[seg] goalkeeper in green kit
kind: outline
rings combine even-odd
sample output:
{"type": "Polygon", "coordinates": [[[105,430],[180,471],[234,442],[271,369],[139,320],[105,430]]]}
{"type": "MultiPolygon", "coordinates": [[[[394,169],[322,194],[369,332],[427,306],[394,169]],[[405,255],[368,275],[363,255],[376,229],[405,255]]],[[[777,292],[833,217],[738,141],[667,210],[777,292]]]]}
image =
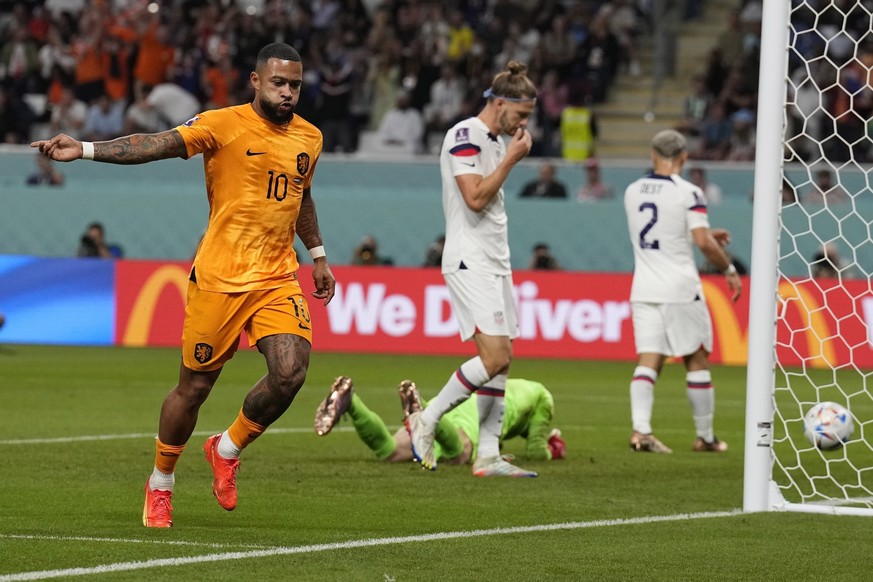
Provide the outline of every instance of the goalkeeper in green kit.
{"type": "MultiPolygon", "coordinates": [[[[500,442],[519,436],[526,439],[526,457],[532,460],[563,459],[565,452],[565,444],[558,430],[551,427],[554,405],[552,395],[541,383],[520,379],[508,379],[506,388],[504,417],[500,442]]],[[[346,376],[340,376],[335,380],[327,397],[317,408],[314,425],[316,433],[323,436],[329,433],[343,415],[350,419],[359,437],[371,449],[378,459],[392,462],[413,461],[412,448],[408,432],[403,426],[392,435],[382,418],[368,408],[354,390],[352,380],[346,376]]],[[[465,464],[475,457],[479,434],[478,410],[475,395],[441,417],[435,432],[435,452],[437,460],[450,464],[465,464]]],[[[405,379],[398,387],[404,418],[427,405],[421,398],[414,382],[405,379]]]]}

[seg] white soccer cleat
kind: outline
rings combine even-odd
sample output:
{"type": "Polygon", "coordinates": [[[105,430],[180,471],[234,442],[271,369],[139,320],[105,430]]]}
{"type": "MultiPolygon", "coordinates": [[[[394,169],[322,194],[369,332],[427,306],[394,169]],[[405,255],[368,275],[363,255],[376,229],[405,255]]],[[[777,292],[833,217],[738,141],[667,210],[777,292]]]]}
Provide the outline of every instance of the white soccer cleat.
{"type": "Polygon", "coordinates": [[[474,476],[481,477],[503,476],[508,477],[537,477],[538,473],[518,467],[508,462],[498,455],[497,457],[477,458],[473,465],[472,472],[474,476]]]}
{"type": "Polygon", "coordinates": [[[426,431],[422,425],[421,418],[421,411],[416,411],[405,418],[404,423],[409,434],[412,447],[413,458],[418,462],[426,469],[433,471],[437,466],[434,449],[434,436],[433,431],[426,431]]]}
{"type": "Polygon", "coordinates": [[[665,445],[652,434],[644,434],[633,430],[629,443],[631,449],[637,452],[649,452],[663,454],[671,454],[673,450],[665,445]]]}

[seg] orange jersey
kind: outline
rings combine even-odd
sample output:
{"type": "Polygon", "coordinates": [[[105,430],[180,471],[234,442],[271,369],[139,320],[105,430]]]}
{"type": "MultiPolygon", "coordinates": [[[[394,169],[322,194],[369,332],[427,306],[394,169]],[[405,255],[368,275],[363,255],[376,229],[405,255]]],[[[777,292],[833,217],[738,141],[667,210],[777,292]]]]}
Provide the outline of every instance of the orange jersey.
{"type": "Polygon", "coordinates": [[[249,104],[203,112],[177,128],[186,143],[188,157],[203,152],[207,195],[210,209],[207,229],[195,255],[194,268],[198,287],[207,291],[231,293],[274,288],[296,283],[297,259],[293,246],[303,190],[310,187],[315,166],[322,149],[322,134],[315,126],[296,115],[288,125],[279,126],[262,119],[249,104]]]}

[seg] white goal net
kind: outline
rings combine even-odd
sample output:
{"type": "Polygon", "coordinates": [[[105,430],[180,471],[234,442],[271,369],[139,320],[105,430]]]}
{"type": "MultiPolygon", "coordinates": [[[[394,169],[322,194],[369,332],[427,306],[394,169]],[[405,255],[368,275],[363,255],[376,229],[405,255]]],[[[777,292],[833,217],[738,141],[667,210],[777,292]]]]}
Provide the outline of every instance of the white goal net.
{"type": "Polygon", "coordinates": [[[744,508],[748,511],[781,510],[873,515],[873,216],[873,4],[850,2],[809,2],[796,0],[764,3],[759,95],[751,284],[744,508]],[[811,443],[804,434],[804,414],[818,402],[834,402],[846,408],[855,428],[845,444],[827,450],[811,443]]]}

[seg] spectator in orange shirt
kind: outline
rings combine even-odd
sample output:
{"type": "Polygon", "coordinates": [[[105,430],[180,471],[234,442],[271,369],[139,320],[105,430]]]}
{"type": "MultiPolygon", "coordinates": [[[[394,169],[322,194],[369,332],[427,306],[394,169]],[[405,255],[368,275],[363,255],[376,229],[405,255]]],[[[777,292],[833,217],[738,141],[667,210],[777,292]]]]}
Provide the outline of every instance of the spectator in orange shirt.
{"type": "Polygon", "coordinates": [[[139,85],[156,86],[166,81],[168,71],[175,59],[175,49],[168,42],[168,35],[166,27],[159,23],[153,23],[139,38],[139,50],[133,72],[135,82],[139,85]]]}
{"type": "Polygon", "coordinates": [[[50,108],[57,105],[61,102],[64,88],[70,87],[73,81],[69,73],[59,64],[53,64],[46,91],[47,99],[47,106],[50,108]]]}
{"type": "Polygon", "coordinates": [[[239,75],[237,70],[234,66],[229,55],[221,55],[217,63],[212,64],[204,71],[203,84],[207,97],[206,108],[210,109],[221,108],[237,104],[235,92],[239,75]]]}
{"type": "Polygon", "coordinates": [[[76,57],[76,63],[74,77],[76,98],[88,104],[97,98],[104,92],[103,83],[103,57],[101,45],[102,41],[99,33],[92,37],[84,35],[74,43],[73,51],[76,57]]]}
{"type": "Polygon", "coordinates": [[[127,102],[129,95],[129,80],[130,74],[128,53],[121,40],[113,36],[108,36],[104,41],[103,46],[104,50],[102,55],[103,65],[103,76],[104,92],[112,102],[127,102]]]}

